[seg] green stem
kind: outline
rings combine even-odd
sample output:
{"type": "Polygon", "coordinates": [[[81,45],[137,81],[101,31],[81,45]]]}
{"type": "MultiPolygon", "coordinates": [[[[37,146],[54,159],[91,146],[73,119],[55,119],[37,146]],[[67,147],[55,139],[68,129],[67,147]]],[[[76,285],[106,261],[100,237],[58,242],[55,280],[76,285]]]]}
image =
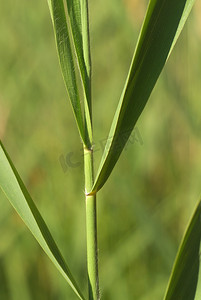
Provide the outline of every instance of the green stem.
{"type": "MultiPolygon", "coordinates": [[[[90,195],[87,194],[91,191],[94,182],[93,165],[93,152],[92,147],[89,148],[84,148],[85,187],[86,201],[86,223],[87,245],[87,258],[88,280],[89,300],[99,300],[99,289],[98,266],[97,236],[97,226],[96,203],[96,194],[90,195]]],[[[87,72],[88,80],[88,95],[87,104],[85,100],[85,118],[87,133],[92,144],[92,115],[91,92],[91,61],[90,50],[89,27],[89,21],[88,0],[82,0],[82,29],[83,49],[87,72]]]]}
{"type": "Polygon", "coordinates": [[[85,124],[86,134],[91,144],[92,142],[92,111],[91,90],[91,58],[90,43],[89,22],[89,17],[88,0],[81,0],[81,11],[82,31],[83,52],[86,67],[87,77],[87,86],[85,96],[86,98],[84,102],[85,118],[85,124]]]}
{"type": "Polygon", "coordinates": [[[93,183],[94,178],[93,177],[93,151],[85,148],[84,151],[85,176],[85,182],[86,204],[86,222],[87,244],[87,258],[88,278],[89,300],[99,300],[99,289],[98,266],[98,261],[97,240],[97,226],[96,203],[96,194],[90,195],[90,196],[86,194],[91,190],[93,183]]]}

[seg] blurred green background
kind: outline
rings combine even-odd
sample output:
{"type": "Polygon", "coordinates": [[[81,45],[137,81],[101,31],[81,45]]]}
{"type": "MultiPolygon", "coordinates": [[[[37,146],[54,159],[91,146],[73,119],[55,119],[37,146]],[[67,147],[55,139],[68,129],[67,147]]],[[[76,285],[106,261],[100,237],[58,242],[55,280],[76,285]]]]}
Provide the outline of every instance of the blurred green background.
{"type": "MultiPolygon", "coordinates": [[[[178,43],[134,131],[130,140],[109,180],[98,196],[98,214],[99,256],[101,296],[105,300],[119,300],[126,299],[149,300],[162,299],[165,290],[177,249],[188,221],[200,196],[201,156],[201,121],[201,104],[200,100],[201,90],[201,5],[198,0],[178,43]]],[[[41,212],[82,288],[87,292],[85,229],[85,212],[83,166],[80,141],[69,101],[66,94],[58,62],[48,7],[46,1],[9,0],[0,2],[0,22],[1,26],[0,43],[0,136],[33,198],[41,212]],[[69,152],[73,163],[77,163],[76,168],[68,165],[69,152]]],[[[104,0],[100,1],[89,1],[92,57],[93,65],[93,96],[96,169],[102,153],[102,145],[107,136],[113,115],[120,96],[148,1],[142,0],[104,0]]],[[[0,300],[50,300],[77,299],[74,294],[43,252],[1,192],[0,194],[0,300]]]]}

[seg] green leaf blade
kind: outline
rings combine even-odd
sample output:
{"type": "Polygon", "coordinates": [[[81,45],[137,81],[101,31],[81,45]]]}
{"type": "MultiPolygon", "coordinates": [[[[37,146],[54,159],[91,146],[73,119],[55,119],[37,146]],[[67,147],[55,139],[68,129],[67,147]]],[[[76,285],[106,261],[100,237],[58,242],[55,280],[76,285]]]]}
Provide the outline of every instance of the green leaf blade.
{"type": "Polygon", "coordinates": [[[178,299],[193,300],[195,296],[198,281],[198,277],[200,266],[200,253],[201,231],[201,203],[200,201],[192,218],[185,234],[176,258],[172,272],[170,278],[168,286],[164,300],[173,300],[178,299]]]}
{"type": "Polygon", "coordinates": [[[61,68],[65,84],[72,106],[75,117],[80,135],[84,144],[87,146],[89,142],[85,133],[82,112],[78,90],[76,81],[75,68],[73,56],[71,47],[70,40],[69,32],[67,24],[66,17],[63,0],[48,0],[48,3],[52,20],[55,36],[57,49],[61,68]]]}
{"type": "Polygon", "coordinates": [[[92,110],[91,105],[92,107],[91,100],[91,63],[90,56],[89,39],[88,16],[88,6],[86,0],[66,0],[69,18],[70,20],[73,42],[77,58],[78,64],[78,68],[80,75],[84,92],[84,107],[85,113],[84,118],[85,116],[86,133],[91,144],[92,144],[92,110]]]}
{"type": "Polygon", "coordinates": [[[174,43],[178,37],[177,28],[180,32],[189,13],[194,0],[182,0],[178,1],[172,0],[152,0],[149,4],[147,12],[135,52],[133,58],[125,86],[113,120],[109,135],[98,171],[98,173],[91,193],[95,193],[104,185],[111,173],[134,127],[146,104],[160,74],[163,68],[174,43]],[[186,13],[186,9],[188,9],[188,14],[186,13]],[[187,5],[190,1],[191,5],[187,5]],[[178,25],[182,22],[182,26],[178,25]]]}
{"type": "Polygon", "coordinates": [[[31,197],[25,187],[19,175],[16,170],[3,145],[0,140],[0,186],[3,191],[17,212],[34,236],[56,267],[80,299],[85,300],[66,263],[63,258],[48,228],[45,222],[40,214],[31,197]]]}
{"type": "Polygon", "coordinates": [[[78,60],[81,75],[86,96],[87,99],[91,98],[90,97],[90,80],[89,75],[87,72],[86,62],[85,61],[83,48],[82,25],[82,9],[81,5],[80,0],[76,0],[72,1],[70,0],[66,0],[69,15],[74,44],[78,60]]]}

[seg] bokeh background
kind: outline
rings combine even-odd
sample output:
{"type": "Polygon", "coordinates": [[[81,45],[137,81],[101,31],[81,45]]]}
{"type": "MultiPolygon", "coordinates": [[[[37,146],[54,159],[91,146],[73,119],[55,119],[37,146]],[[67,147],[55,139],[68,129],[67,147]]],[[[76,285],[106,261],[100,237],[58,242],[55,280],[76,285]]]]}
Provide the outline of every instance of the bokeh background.
{"type": "MultiPolygon", "coordinates": [[[[159,80],[130,140],[109,180],[98,196],[98,222],[100,281],[102,300],[119,300],[126,299],[149,300],[162,299],[165,290],[177,249],[188,221],[200,196],[201,159],[200,155],[201,147],[201,104],[200,100],[201,90],[201,3],[197,1],[194,9],[171,57],[159,80]]],[[[46,1],[7,0],[0,3],[0,136],[33,198],[39,208],[69,265],[83,289],[87,292],[85,229],[85,212],[83,166],[80,141],[69,101],[66,94],[57,58],[51,22],[46,1]],[[71,152],[71,161],[77,165],[73,167],[66,162],[71,152]]],[[[102,153],[102,145],[107,137],[113,115],[121,93],[148,1],[142,0],[104,0],[100,1],[89,1],[92,57],[93,65],[93,95],[96,169],[102,153]]],[[[74,294],[43,252],[1,192],[0,193],[0,300],[50,300],[77,299],[74,294]]]]}

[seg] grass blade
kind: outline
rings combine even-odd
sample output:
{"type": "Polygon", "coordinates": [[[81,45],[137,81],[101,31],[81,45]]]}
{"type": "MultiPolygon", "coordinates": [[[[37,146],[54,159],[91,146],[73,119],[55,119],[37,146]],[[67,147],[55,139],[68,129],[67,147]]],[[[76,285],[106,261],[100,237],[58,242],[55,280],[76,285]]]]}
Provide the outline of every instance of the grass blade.
{"type": "Polygon", "coordinates": [[[91,106],[90,101],[91,101],[90,88],[90,78],[91,74],[90,67],[90,52],[88,42],[89,37],[88,36],[88,26],[86,23],[88,18],[87,9],[87,5],[86,0],[76,0],[72,1],[70,0],[66,0],[72,32],[74,44],[78,60],[79,67],[85,92],[89,107],[91,106]]]}
{"type": "Polygon", "coordinates": [[[112,124],[108,138],[98,171],[96,179],[91,193],[97,192],[104,184],[110,175],[134,127],[146,104],[160,74],[163,68],[174,43],[175,43],[193,4],[194,0],[182,0],[178,1],[172,0],[152,0],[149,4],[145,19],[143,24],[138,42],[121,98],[118,105],[112,124]]]}
{"type": "Polygon", "coordinates": [[[66,0],[68,11],[71,27],[75,49],[77,56],[80,71],[82,79],[83,84],[85,91],[87,99],[89,98],[89,77],[87,73],[86,67],[83,50],[82,28],[81,9],[81,5],[80,0],[76,0],[72,1],[70,0],[66,0]]]}
{"type": "Polygon", "coordinates": [[[200,253],[201,231],[201,203],[200,201],[192,218],[185,234],[176,258],[166,293],[164,300],[173,300],[178,299],[193,300],[195,296],[198,281],[198,277],[200,265],[200,253]]]}
{"type": "Polygon", "coordinates": [[[87,134],[91,143],[92,143],[92,133],[91,96],[91,64],[89,42],[88,16],[88,8],[86,0],[66,0],[69,17],[70,20],[71,28],[75,50],[78,62],[78,67],[81,77],[83,87],[84,91],[84,96],[85,118],[86,124],[87,134]]]}
{"type": "Polygon", "coordinates": [[[62,256],[47,226],[34,203],[31,197],[25,187],[10,158],[9,157],[0,141],[0,186],[7,197],[13,206],[32,233],[51,260],[80,299],[85,300],[80,290],[62,256]]]}
{"type": "Polygon", "coordinates": [[[81,107],[77,85],[76,81],[75,68],[71,46],[69,32],[65,12],[63,0],[48,0],[48,3],[52,20],[55,36],[58,53],[60,63],[63,77],[68,94],[71,102],[76,120],[81,137],[83,142],[86,146],[90,144],[85,133],[81,107]]]}

